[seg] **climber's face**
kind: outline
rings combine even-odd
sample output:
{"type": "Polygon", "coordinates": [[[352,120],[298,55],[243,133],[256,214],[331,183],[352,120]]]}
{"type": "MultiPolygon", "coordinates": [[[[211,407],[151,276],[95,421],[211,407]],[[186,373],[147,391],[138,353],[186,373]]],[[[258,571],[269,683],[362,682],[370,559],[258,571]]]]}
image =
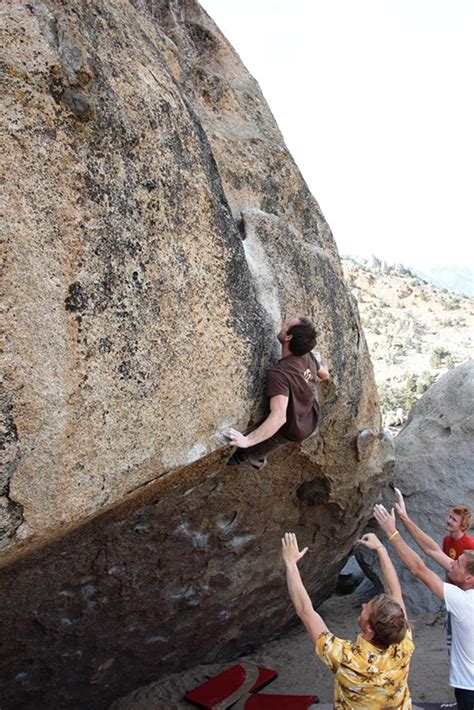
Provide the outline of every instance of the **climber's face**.
{"type": "Polygon", "coordinates": [[[288,331],[291,327],[300,323],[300,321],[297,317],[289,320],[283,324],[281,329],[277,337],[281,344],[290,340],[292,336],[288,335],[288,331]]]}

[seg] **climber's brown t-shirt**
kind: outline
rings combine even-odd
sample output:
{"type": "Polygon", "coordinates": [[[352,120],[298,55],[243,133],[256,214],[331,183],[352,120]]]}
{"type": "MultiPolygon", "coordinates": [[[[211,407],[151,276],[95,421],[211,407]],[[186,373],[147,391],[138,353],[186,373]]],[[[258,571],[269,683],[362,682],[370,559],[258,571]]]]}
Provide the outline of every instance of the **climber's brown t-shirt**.
{"type": "Polygon", "coordinates": [[[266,380],[266,393],[269,398],[278,395],[288,396],[287,421],[278,431],[291,441],[303,441],[317,428],[320,418],[320,408],[317,397],[317,372],[321,366],[311,352],[301,356],[291,355],[281,359],[275,366],[268,368],[266,380]]]}

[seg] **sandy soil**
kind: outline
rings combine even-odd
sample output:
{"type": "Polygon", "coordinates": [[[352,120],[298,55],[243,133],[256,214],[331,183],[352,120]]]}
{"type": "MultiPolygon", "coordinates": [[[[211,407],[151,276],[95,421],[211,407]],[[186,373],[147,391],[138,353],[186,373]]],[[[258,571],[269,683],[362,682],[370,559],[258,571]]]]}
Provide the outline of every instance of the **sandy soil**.
{"type": "MultiPolygon", "coordinates": [[[[311,643],[305,632],[299,628],[285,637],[267,644],[257,651],[243,659],[278,671],[279,677],[265,688],[265,693],[287,693],[318,694],[321,703],[332,703],[333,676],[315,656],[311,643]]],[[[412,620],[416,649],[412,660],[409,684],[413,701],[428,702],[454,702],[454,695],[448,684],[449,663],[447,654],[443,612],[433,615],[419,617],[412,620]]],[[[136,690],[127,696],[113,703],[109,710],[190,710],[193,705],[183,700],[184,692],[193,688],[231,665],[227,663],[200,666],[165,678],[136,690]]],[[[333,597],[325,602],[319,610],[331,630],[341,637],[354,639],[358,632],[357,622],[361,601],[360,595],[355,594],[350,596],[333,597]]]]}

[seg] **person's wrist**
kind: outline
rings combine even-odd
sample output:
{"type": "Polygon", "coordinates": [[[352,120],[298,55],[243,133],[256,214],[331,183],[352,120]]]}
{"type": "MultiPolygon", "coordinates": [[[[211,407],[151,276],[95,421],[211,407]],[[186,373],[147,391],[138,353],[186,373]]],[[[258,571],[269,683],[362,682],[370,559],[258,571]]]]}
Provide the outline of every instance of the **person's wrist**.
{"type": "Polygon", "coordinates": [[[375,549],[377,551],[382,550],[380,549],[385,549],[385,546],[383,544],[379,544],[375,549]]]}
{"type": "Polygon", "coordinates": [[[399,534],[398,530],[394,529],[396,530],[391,530],[393,531],[389,534],[387,531],[388,537],[388,541],[392,542],[394,538],[399,535],[399,534]]]}

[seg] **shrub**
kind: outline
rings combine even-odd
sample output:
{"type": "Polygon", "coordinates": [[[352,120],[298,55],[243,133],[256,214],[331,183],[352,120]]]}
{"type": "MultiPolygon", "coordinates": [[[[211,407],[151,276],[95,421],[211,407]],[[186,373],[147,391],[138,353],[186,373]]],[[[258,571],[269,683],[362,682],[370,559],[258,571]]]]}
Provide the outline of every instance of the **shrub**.
{"type": "Polygon", "coordinates": [[[383,384],[378,387],[379,394],[380,406],[383,411],[395,410],[399,407],[404,407],[405,401],[405,391],[401,388],[388,386],[388,385],[383,384]]]}
{"type": "Polygon", "coordinates": [[[454,361],[450,351],[444,349],[440,347],[433,349],[430,359],[430,365],[435,368],[446,367],[450,368],[454,366],[454,361]]]}
{"type": "Polygon", "coordinates": [[[432,385],[436,378],[436,375],[425,370],[420,377],[417,382],[416,391],[417,395],[421,395],[432,385]]]}
{"type": "Polygon", "coordinates": [[[458,298],[453,297],[447,298],[442,297],[441,299],[441,303],[442,307],[446,310],[457,310],[460,306],[460,299],[458,298]]]}

